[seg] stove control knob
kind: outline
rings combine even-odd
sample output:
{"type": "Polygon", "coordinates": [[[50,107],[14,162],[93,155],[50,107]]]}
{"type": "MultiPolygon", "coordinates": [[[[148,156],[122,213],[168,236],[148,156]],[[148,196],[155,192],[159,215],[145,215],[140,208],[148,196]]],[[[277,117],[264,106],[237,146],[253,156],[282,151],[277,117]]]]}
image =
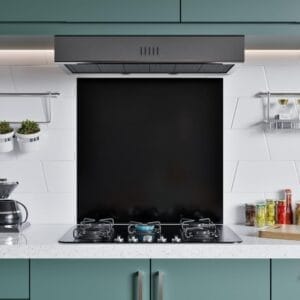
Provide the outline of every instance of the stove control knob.
{"type": "Polygon", "coordinates": [[[162,234],[157,240],[158,243],[166,243],[167,241],[167,240],[162,234]]]}
{"type": "Polygon", "coordinates": [[[124,240],[119,234],[114,240],[114,242],[116,242],[120,243],[124,242],[124,240]]]}
{"type": "Polygon", "coordinates": [[[138,242],[138,238],[134,236],[132,236],[128,238],[128,242],[133,243],[137,243],[138,242]]]}
{"type": "Polygon", "coordinates": [[[175,234],[174,239],[173,237],[171,241],[174,243],[180,243],[181,241],[181,239],[176,235],[175,234]]]}

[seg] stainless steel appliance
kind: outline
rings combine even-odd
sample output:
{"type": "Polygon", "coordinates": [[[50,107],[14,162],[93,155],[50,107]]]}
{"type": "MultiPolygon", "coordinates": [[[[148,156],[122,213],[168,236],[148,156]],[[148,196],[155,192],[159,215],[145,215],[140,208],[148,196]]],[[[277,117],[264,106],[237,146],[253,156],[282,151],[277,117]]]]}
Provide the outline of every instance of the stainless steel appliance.
{"type": "Polygon", "coordinates": [[[28,211],[25,205],[18,201],[10,199],[8,199],[13,190],[18,186],[19,182],[8,182],[7,179],[0,179],[0,232],[19,232],[30,224],[27,223],[28,215],[28,211]],[[24,217],[22,213],[20,207],[22,207],[25,213],[24,217]]]}
{"type": "Polygon", "coordinates": [[[243,241],[227,226],[220,224],[215,224],[208,218],[199,220],[183,219],[178,223],[174,224],[161,224],[159,221],[146,223],[132,222],[120,224],[115,224],[113,219],[110,218],[97,221],[87,218],[80,223],[69,230],[60,240],[61,243],[118,243],[116,244],[130,243],[134,244],[139,243],[172,243],[176,244],[181,243],[239,243],[243,241]]]}
{"type": "Polygon", "coordinates": [[[229,74],[235,63],[240,63],[244,62],[244,36],[237,35],[209,36],[195,35],[197,36],[55,36],[55,63],[64,64],[68,71],[74,73],[173,73],[229,74]]]}

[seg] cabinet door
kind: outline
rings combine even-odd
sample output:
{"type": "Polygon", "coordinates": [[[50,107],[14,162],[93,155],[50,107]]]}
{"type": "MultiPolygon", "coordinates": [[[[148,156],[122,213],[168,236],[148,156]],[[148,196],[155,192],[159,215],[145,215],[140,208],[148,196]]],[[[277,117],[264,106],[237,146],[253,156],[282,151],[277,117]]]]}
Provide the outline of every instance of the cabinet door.
{"type": "Polygon", "coordinates": [[[116,260],[101,260],[91,259],[89,260],[71,259],[69,260],[31,260],[31,300],[81,300],[85,299],[90,300],[149,300],[149,280],[150,260],[116,260]],[[140,278],[138,273],[136,272],[140,272],[140,278]]]}
{"type": "Polygon", "coordinates": [[[214,300],[270,300],[270,275],[269,260],[239,260],[229,259],[187,260],[174,260],[152,260],[153,300],[193,300],[197,299],[214,300]]]}
{"type": "Polygon", "coordinates": [[[280,300],[284,299],[289,300],[300,300],[300,259],[277,259],[272,261],[272,300],[280,300]]]}
{"type": "Polygon", "coordinates": [[[300,20],[300,0],[290,0],[286,1],[282,0],[209,0],[182,0],[182,21],[185,22],[263,22],[295,22],[300,20]]]}
{"type": "Polygon", "coordinates": [[[29,260],[7,259],[0,259],[0,299],[29,299],[29,260]]]}
{"type": "Polygon", "coordinates": [[[1,0],[0,18],[1,22],[53,22],[179,22],[179,0],[92,0],[7,0],[1,0]]]}

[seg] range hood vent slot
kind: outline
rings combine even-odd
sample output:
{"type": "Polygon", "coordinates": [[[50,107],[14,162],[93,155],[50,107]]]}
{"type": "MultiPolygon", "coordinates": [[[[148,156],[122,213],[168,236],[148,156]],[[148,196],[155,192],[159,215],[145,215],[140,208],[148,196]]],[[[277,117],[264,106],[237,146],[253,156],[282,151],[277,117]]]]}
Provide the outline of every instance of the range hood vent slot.
{"type": "Polygon", "coordinates": [[[170,73],[174,74],[179,73],[227,74],[231,70],[235,63],[239,63],[244,62],[244,36],[55,36],[55,62],[65,64],[66,68],[73,73],[79,74],[84,73],[170,73]]]}

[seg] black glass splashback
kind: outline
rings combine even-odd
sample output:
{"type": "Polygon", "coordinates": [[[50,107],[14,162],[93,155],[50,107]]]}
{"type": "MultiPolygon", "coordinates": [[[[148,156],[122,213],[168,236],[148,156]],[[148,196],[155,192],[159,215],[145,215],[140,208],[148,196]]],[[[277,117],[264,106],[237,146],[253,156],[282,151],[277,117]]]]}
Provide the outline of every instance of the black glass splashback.
{"type": "Polygon", "coordinates": [[[78,222],[85,217],[98,218],[112,217],[118,222],[127,222],[131,220],[145,221],[177,222],[183,217],[193,218],[210,217],[216,222],[222,222],[223,210],[223,79],[159,78],[114,78],[98,79],[83,78],[78,80],[77,102],[78,128],[78,159],[77,164],[78,204],[78,222]]]}

